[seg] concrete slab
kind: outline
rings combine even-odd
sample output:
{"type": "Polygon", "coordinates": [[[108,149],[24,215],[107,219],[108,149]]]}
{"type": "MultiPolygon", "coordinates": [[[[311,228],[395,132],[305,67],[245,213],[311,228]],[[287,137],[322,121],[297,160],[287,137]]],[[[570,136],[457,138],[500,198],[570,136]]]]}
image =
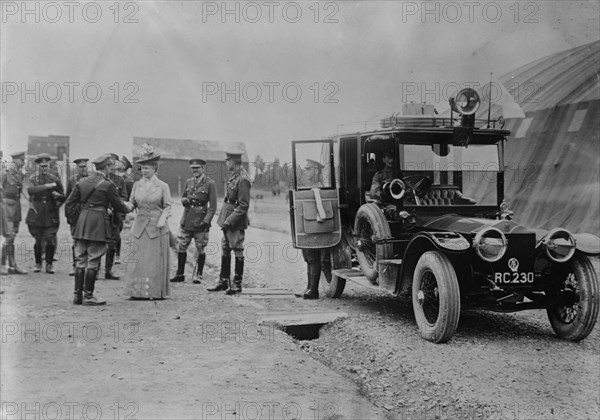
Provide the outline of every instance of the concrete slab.
{"type": "Polygon", "coordinates": [[[348,317],[348,314],[344,312],[278,312],[274,313],[257,314],[261,317],[260,318],[259,324],[272,324],[286,326],[295,325],[326,324],[334,321],[338,319],[348,317]]]}
{"type": "Polygon", "coordinates": [[[233,299],[234,303],[239,306],[248,306],[253,307],[257,309],[264,309],[264,306],[250,300],[238,297],[237,297],[233,299]]]}
{"type": "Polygon", "coordinates": [[[270,295],[293,295],[292,291],[288,289],[274,288],[243,288],[241,294],[242,296],[249,295],[257,295],[261,296],[270,295]]]}

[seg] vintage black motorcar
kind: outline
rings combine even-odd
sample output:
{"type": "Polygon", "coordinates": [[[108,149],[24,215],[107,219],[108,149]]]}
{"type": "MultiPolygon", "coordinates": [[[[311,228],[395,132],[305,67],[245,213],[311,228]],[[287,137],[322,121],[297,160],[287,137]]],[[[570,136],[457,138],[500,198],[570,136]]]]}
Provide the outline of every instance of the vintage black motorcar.
{"type": "Polygon", "coordinates": [[[424,339],[439,343],[448,341],[456,331],[462,309],[483,309],[502,312],[512,312],[530,309],[546,309],[551,325],[558,337],[574,341],[582,340],[590,334],[597,320],[600,300],[597,276],[589,257],[600,254],[600,238],[584,233],[574,234],[559,227],[549,231],[528,229],[513,221],[504,196],[504,147],[510,132],[501,128],[502,121],[474,120],[480,98],[474,90],[460,91],[451,102],[452,114],[444,118],[435,115],[395,116],[381,121],[382,128],[315,141],[293,141],[293,188],[289,194],[292,235],[296,248],[325,248],[321,286],[327,297],[336,298],[342,294],[347,280],[367,283],[401,296],[410,296],[420,334],[424,339]],[[304,160],[320,162],[320,178],[315,183],[299,165],[304,160]],[[374,177],[384,184],[372,185],[374,177]],[[389,166],[381,173],[386,158],[389,166]]]}

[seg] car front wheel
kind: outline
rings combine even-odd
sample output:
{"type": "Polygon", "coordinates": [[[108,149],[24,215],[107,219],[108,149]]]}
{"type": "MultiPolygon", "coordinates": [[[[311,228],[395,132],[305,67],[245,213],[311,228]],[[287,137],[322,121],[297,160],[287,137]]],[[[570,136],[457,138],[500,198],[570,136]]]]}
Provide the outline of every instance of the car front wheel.
{"type": "Polygon", "coordinates": [[[448,258],[443,254],[437,251],[430,251],[422,254],[418,261],[413,275],[412,292],[412,301],[415,317],[422,338],[437,343],[442,343],[450,340],[457,328],[460,314],[460,292],[455,270],[448,258]]]}
{"type": "Polygon", "coordinates": [[[352,268],[351,253],[351,248],[343,235],[342,238],[336,246],[329,248],[322,261],[321,282],[320,280],[321,287],[325,295],[330,298],[337,298],[341,296],[345,287],[346,280],[334,274],[332,270],[339,269],[347,269],[352,268]]]}
{"type": "Polygon", "coordinates": [[[546,310],[552,327],[556,334],[563,339],[573,341],[578,341],[587,337],[593,329],[597,320],[600,303],[600,297],[598,293],[598,280],[592,264],[587,256],[576,253],[569,263],[569,268],[566,272],[562,293],[572,293],[572,303],[555,305],[546,310]]]}
{"type": "Polygon", "coordinates": [[[391,233],[389,225],[384,215],[377,205],[372,203],[368,203],[360,207],[356,216],[354,230],[357,239],[356,244],[357,248],[356,255],[362,271],[369,281],[373,284],[378,284],[378,260],[393,258],[393,247],[391,243],[385,243],[379,241],[391,238],[391,233]]]}

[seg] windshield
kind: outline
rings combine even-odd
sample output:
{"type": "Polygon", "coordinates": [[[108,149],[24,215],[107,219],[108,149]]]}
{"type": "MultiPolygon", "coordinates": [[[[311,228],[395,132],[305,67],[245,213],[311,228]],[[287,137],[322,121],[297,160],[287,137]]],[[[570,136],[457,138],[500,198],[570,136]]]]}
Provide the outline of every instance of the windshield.
{"type": "Polygon", "coordinates": [[[417,145],[405,144],[400,146],[400,164],[404,177],[411,176],[428,176],[432,182],[432,186],[425,198],[425,205],[453,205],[458,204],[497,205],[497,176],[500,166],[498,145],[471,145],[464,147],[449,145],[417,145]],[[455,196],[467,198],[472,201],[461,200],[452,200],[455,196]]]}

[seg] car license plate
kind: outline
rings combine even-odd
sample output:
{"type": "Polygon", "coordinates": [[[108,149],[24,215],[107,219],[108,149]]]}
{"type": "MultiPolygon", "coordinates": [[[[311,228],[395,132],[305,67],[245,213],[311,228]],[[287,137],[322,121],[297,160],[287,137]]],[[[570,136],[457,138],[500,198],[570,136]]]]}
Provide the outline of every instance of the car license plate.
{"type": "Polygon", "coordinates": [[[511,284],[515,285],[534,284],[534,272],[495,272],[494,282],[497,284],[511,284]]]}

